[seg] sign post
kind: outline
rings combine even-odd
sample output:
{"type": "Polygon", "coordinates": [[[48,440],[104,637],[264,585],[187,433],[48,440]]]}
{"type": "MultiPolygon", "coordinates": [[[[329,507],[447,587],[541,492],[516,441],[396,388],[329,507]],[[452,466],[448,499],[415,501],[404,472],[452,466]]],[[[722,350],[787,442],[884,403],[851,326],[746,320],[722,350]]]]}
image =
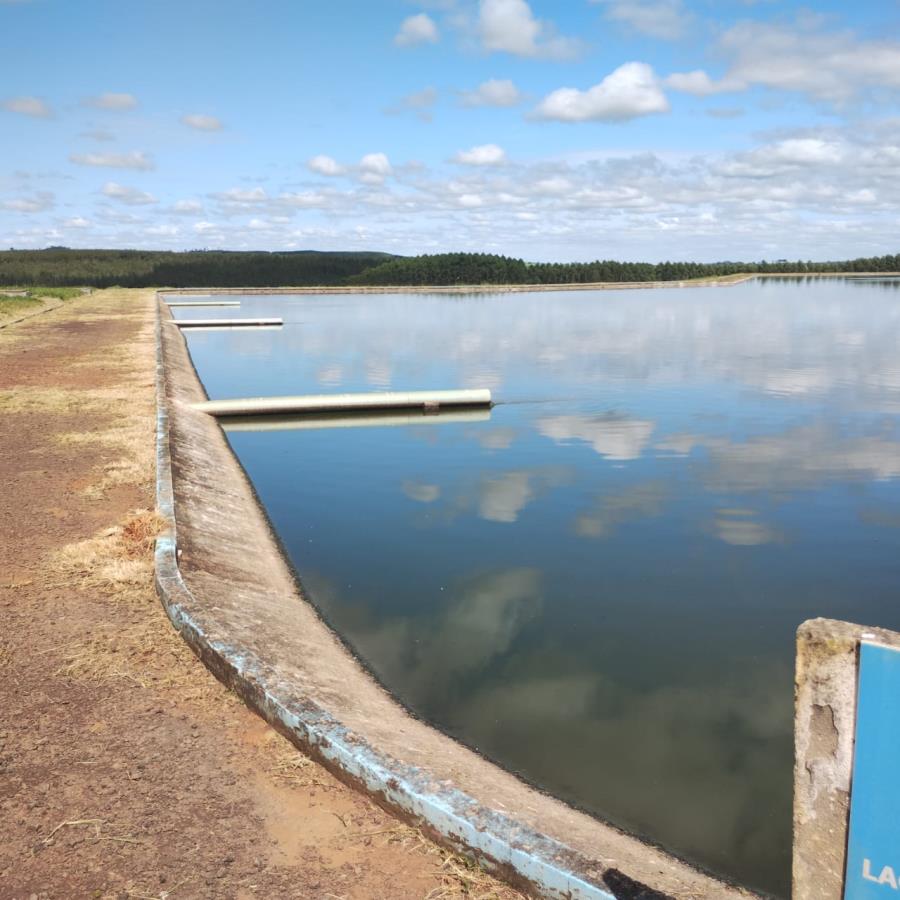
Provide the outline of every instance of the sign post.
{"type": "Polygon", "coordinates": [[[794,822],[792,900],[900,900],[900,633],[825,619],[813,619],[798,628],[795,691],[794,822]]]}
{"type": "Polygon", "coordinates": [[[864,641],[860,645],[857,708],[844,900],[875,900],[896,896],[900,885],[900,649],[864,641]]]}

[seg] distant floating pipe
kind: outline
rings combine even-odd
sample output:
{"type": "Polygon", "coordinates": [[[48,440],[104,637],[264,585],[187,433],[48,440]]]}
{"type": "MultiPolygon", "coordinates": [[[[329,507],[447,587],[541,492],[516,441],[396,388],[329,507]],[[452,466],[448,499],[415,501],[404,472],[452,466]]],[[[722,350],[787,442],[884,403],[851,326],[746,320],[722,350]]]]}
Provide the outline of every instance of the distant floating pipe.
{"type": "Polygon", "coordinates": [[[429,415],[422,411],[402,413],[374,413],[369,410],[345,413],[282,416],[272,415],[219,417],[219,424],[226,433],[239,432],[256,432],[310,430],[337,428],[409,426],[478,422],[489,421],[491,417],[490,408],[456,409],[436,415],[429,415]]]}
{"type": "Polygon", "coordinates": [[[248,416],[271,415],[345,413],[360,410],[420,409],[426,411],[436,411],[445,407],[488,407],[492,405],[490,389],[473,389],[469,390],[457,390],[344,394],[269,397],[205,401],[192,404],[193,408],[215,416],[248,416]]]}
{"type": "Polygon", "coordinates": [[[266,317],[260,318],[216,319],[212,318],[204,319],[172,319],[173,323],[180,328],[236,328],[245,327],[278,326],[284,325],[281,317],[266,317]]]}
{"type": "Polygon", "coordinates": [[[167,301],[167,305],[171,308],[186,307],[240,307],[240,301],[216,300],[180,300],[176,301],[167,301]]]}

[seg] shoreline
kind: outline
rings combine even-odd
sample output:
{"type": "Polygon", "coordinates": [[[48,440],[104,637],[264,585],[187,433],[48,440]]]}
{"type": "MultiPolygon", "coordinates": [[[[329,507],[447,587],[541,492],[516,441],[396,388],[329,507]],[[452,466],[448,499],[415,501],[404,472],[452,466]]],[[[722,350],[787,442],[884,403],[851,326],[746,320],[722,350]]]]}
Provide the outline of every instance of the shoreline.
{"type": "Polygon", "coordinates": [[[4,842],[0,850],[0,897],[190,898],[259,897],[418,900],[429,896],[525,900],[520,894],[427,840],[296,750],[213,678],[171,626],[153,589],[153,542],[160,525],[154,506],[154,291],[101,290],[0,332],[0,513],[11,539],[0,543],[0,773],[5,788],[0,803],[4,842]]]}
{"type": "Polygon", "coordinates": [[[175,326],[160,292],[159,308],[158,507],[171,524],[156,546],[156,585],[172,624],[210,670],[292,743],[345,782],[451,850],[473,857],[504,880],[537,896],[562,900],[606,900],[633,895],[681,900],[747,900],[758,894],[732,885],[655,846],[549,796],[417,718],[380,685],[321,618],[300,587],[248,479],[215,420],[194,407],[206,396],[182,334],[175,326]]]}
{"type": "Polygon", "coordinates": [[[729,287],[755,280],[782,278],[792,279],[807,278],[869,278],[876,277],[893,278],[900,277],[900,272],[836,272],[832,273],[754,273],[690,280],[635,282],[606,282],[539,284],[491,284],[415,286],[411,285],[260,287],[179,288],[163,287],[158,289],[161,295],[270,295],[348,294],[441,293],[461,294],[480,293],[527,293],[538,292],[676,289],[698,287],[729,287]]]}

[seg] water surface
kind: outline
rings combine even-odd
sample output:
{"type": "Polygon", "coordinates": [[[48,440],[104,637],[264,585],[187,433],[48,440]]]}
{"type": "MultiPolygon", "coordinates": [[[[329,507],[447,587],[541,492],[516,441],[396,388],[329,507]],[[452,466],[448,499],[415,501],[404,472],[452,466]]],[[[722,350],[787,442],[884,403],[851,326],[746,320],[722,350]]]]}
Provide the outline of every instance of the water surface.
{"type": "MultiPolygon", "coordinates": [[[[787,897],[790,888],[793,633],[803,620],[819,615],[900,628],[900,282],[875,279],[754,282],[730,288],[520,294],[246,297],[237,315],[283,315],[282,331],[204,332],[187,336],[192,355],[211,398],[334,391],[491,387],[499,404],[488,416],[354,427],[229,432],[229,440],[246,468],[314,602],[381,680],[415,712],[545,789],[730,878],[787,897]]],[[[216,315],[214,310],[185,310],[179,316],[216,315]]]]}

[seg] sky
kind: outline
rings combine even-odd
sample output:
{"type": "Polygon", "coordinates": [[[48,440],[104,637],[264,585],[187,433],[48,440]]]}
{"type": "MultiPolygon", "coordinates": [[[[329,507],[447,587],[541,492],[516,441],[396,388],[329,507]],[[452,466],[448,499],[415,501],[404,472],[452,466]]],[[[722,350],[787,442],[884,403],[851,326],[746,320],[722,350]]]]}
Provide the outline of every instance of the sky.
{"type": "Polygon", "coordinates": [[[900,0],[799,4],[785,0],[280,0],[0,0],[0,246],[24,249],[57,245],[87,247],[376,250],[404,254],[478,250],[538,260],[679,260],[838,259],[900,252],[900,0]]]}

